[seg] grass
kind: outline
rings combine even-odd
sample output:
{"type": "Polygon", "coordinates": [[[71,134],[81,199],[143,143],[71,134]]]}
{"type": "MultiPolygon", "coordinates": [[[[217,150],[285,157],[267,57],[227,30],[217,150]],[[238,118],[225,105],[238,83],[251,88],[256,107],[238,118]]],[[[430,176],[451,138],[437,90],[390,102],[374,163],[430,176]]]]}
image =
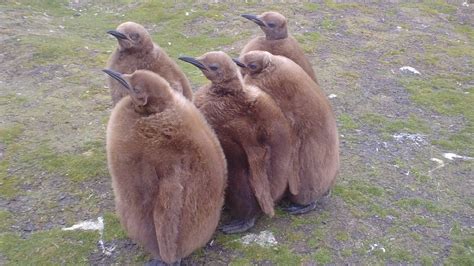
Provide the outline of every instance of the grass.
{"type": "Polygon", "coordinates": [[[68,231],[54,230],[44,231],[31,234],[30,236],[23,238],[17,234],[13,233],[5,233],[0,235],[0,252],[8,258],[8,265],[39,265],[62,264],[70,264],[74,265],[87,263],[87,259],[89,254],[96,249],[97,242],[99,238],[98,232],[92,231],[68,231]]]}
{"type": "Polygon", "coordinates": [[[8,145],[9,144],[11,143],[22,134],[24,130],[24,126],[20,124],[15,124],[8,127],[2,128],[0,128],[0,142],[1,142],[8,145]]]}
{"type": "Polygon", "coordinates": [[[383,134],[391,134],[403,132],[406,133],[429,133],[430,129],[427,123],[413,115],[411,115],[406,119],[390,119],[378,114],[371,113],[367,113],[362,116],[362,121],[366,124],[371,126],[376,129],[383,134]]]}
{"type": "Polygon", "coordinates": [[[432,213],[437,213],[445,211],[445,210],[432,201],[421,198],[407,198],[405,199],[401,199],[395,202],[394,204],[404,209],[408,210],[408,209],[412,210],[415,208],[419,208],[424,209],[432,213]]]}
{"type": "Polygon", "coordinates": [[[106,162],[105,148],[103,142],[95,141],[86,144],[76,153],[66,153],[60,154],[44,144],[42,145],[31,153],[23,156],[22,160],[27,163],[29,162],[37,164],[46,171],[66,176],[72,180],[77,182],[101,176],[107,176],[108,172],[106,162]]]}
{"type": "Polygon", "coordinates": [[[465,77],[449,75],[438,75],[430,79],[424,79],[416,78],[405,80],[402,83],[410,94],[413,101],[440,114],[449,116],[462,115],[467,123],[458,132],[450,133],[445,133],[443,138],[434,141],[434,143],[446,149],[461,153],[465,153],[471,156],[474,154],[474,106],[471,104],[474,100],[474,87],[462,88],[458,85],[466,82],[465,77]]]}
{"type": "Polygon", "coordinates": [[[9,212],[4,210],[0,210],[0,232],[6,232],[11,230],[10,228],[13,223],[12,216],[13,215],[9,212]]]}
{"type": "MultiPolygon", "coordinates": [[[[95,256],[101,256],[97,246],[98,232],[68,232],[52,229],[29,233],[20,230],[26,220],[38,223],[38,227],[59,228],[71,223],[91,217],[103,216],[105,220],[104,241],[117,249],[111,257],[102,256],[104,264],[142,264],[150,257],[136,246],[132,246],[113,211],[113,197],[106,168],[104,134],[110,108],[109,94],[100,71],[117,42],[104,32],[128,20],[144,24],[154,39],[173,59],[181,55],[198,56],[210,50],[225,50],[235,57],[246,40],[261,32],[253,24],[237,16],[244,13],[257,14],[271,9],[283,12],[289,18],[291,31],[315,65],[322,88],[339,96],[334,102],[341,137],[341,172],[331,198],[318,206],[316,211],[306,215],[291,216],[278,209],[276,217],[259,219],[252,233],[267,229],[274,232],[280,244],[276,247],[244,246],[238,241],[243,235],[227,236],[217,232],[213,246],[197,250],[186,262],[201,264],[218,263],[236,265],[266,264],[285,265],[314,264],[432,264],[472,265],[473,238],[471,229],[461,219],[474,205],[463,190],[473,164],[457,161],[428,175],[429,158],[437,156],[441,149],[473,157],[474,122],[472,76],[469,72],[473,65],[473,29],[460,21],[456,12],[466,12],[444,1],[426,1],[396,5],[386,4],[376,7],[365,4],[330,1],[270,5],[256,1],[239,4],[227,2],[199,5],[189,2],[124,0],[96,3],[68,1],[8,1],[0,3],[6,38],[2,58],[2,81],[0,85],[0,113],[4,114],[0,131],[0,200],[5,207],[0,212],[0,262],[12,265],[93,264],[95,256]],[[420,133],[428,136],[436,146],[386,148],[374,153],[370,139],[389,137],[398,132],[420,133]],[[411,102],[384,102],[388,108],[372,108],[373,96],[381,97],[392,89],[371,91],[373,87],[392,83],[373,83],[379,79],[399,80],[409,93],[411,102]],[[422,76],[391,75],[401,64],[415,66],[422,72],[422,76]],[[425,110],[397,118],[390,112],[396,108],[408,108],[407,104],[419,106],[425,110]],[[405,18],[415,15],[422,21],[437,21],[421,32],[419,24],[405,18]],[[372,243],[378,243],[386,249],[367,253],[372,243]],[[411,173],[407,177],[392,167],[394,163],[411,173]],[[451,226],[444,221],[448,216],[458,221],[451,226]],[[62,194],[68,195],[64,200],[58,200],[62,194]],[[436,190],[437,181],[441,184],[441,190],[436,190]],[[402,31],[396,31],[396,26],[402,26],[402,31]],[[384,13],[383,22],[378,15],[384,13]]],[[[188,64],[177,61],[195,86],[208,82],[199,70],[188,64]]]]}

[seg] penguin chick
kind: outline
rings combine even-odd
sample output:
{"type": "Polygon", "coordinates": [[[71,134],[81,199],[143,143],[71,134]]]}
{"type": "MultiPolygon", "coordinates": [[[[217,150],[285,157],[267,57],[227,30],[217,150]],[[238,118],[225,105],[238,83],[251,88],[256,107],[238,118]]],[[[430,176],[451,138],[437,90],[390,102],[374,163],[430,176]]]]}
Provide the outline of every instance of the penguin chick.
{"type": "Polygon", "coordinates": [[[185,57],[179,57],[184,61],[190,63],[199,68],[211,83],[202,87],[195,92],[194,104],[201,111],[215,131],[224,151],[228,165],[229,179],[226,194],[226,205],[235,220],[220,228],[226,233],[234,233],[246,231],[253,226],[256,218],[262,211],[269,216],[274,216],[274,203],[282,198],[288,186],[288,177],[291,172],[291,157],[288,151],[290,143],[290,131],[289,126],[284,115],[270,96],[256,87],[244,85],[239,71],[236,65],[228,55],[223,52],[209,52],[197,58],[185,57]]]}
{"type": "Polygon", "coordinates": [[[187,256],[196,249],[204,246],[211,238],[217,226],[224,201],[224,193],[226,181],[226,164],[223,152],[215,135],[205,119],[190,101],[186,100],[181,94],[171,89],[168,82],[155,73],[145,70],[138,70],[131,74],[121,74],[111,70],[103,70],[120,84],[129,96],[122,98],[113,110],[107,127],[107,158],[115,199],[116,209],[122,225],[130,238],[138,243],[151,253],[157,262],[174,263],[187,256]]]}
{"type": "Polygon", "coordinates": [[[315,201],[329,191],[335,181],[339,167],[339,157],[338,136],[335,118],[330,103],[320,88],[304,71],[300,66],[286,57],[273,55],[265,51],[252,51],[242,56],[241,61],[247,68],[244,83],[258,87],[271,95],[283,112],[290,124],[295,138],[293,142],[295,163],[294,168],[298,175],[289,175],[295,179],[290,180],[290,201],[299,205],[288,208],[291,213],[298,214],[306,212],[315,208],[315,201]]]}
{"type": "Polygon", "coordinates": [[[242,55],[250,51],[257,50],[267,51],[275,55],[279,55],[284,56],[292,60],[303,68],[306,73],[317,83],[318,83],[315,73],[308,59],[305,55],[303,50],[298,43],[297,40],[288,33],[286,18],[281,14],[277,12],[265,12],[257,16],[244,14],[241,16],[252,21],[258,25],[265,34],[265,37],[261,36],[255,38],[249,41],[241,51],[241,55],[242,55]]]}
{"type": "MultiPolygon", "coordinates": [[[[177,64],[166,54],[166,52],[153,42],[150,35],[142,25],[132,22],[125,22],[118,26],[116,30],[111,30],[106,32],[117,38],[118,44],[117,48],[110,57],[107,64],[107,68],[122,73],[129,74],[139,69],[145,69],[156,73],[168,81],[172,88],[181,93],[192,102],[192,91],[191,86],[188,80],[177,64]]],[[[112,101],[114,106],[126,93],[120,86],[117,81],[109,77],[108,81],[108,85],[111,90],[112,101]]]]}

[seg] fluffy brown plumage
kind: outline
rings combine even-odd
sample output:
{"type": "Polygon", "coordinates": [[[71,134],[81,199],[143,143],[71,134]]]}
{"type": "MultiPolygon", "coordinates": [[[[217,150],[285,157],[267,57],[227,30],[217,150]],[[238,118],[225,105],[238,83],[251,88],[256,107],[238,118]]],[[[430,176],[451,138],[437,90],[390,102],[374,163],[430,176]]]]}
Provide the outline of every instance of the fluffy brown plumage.
{"type": "MultiPolygon", "coordinates": [[[[121,73],[128,74],[132,73],[136,70],[141,69],[149,70],[158,74],[170,83],[172,88],[181,93],[188,99],[192,101],[192,90],[189,82],[184,74],[179,67],[166,53],[166,52],[153,42],[150,35],[142,25],[132,22],[124,22],[115,29],[107,32],[117,38],[118,42],[118,47],[112,54],[109,59],[107,64],[107,68],[121,73]]],[[[126,95],[118,82],[109,77],[108,81],[108,85],[111,91],[113,105],[115,105],[120,99],[126,95]]]]}
{"type": "Polygon", "coordinates": [[[295,168],[299,174],[298,179],[290,181],[290,198],[292,202],[302,205],[311,204],[327,192],[334,183],[339,167],[339,159],[338,136],[335,118],[330,103],[317,84],[305,73],[303,69],[291,60],[282,56],[276,56],[264,51],[251,51],[241,57],[241,62],[248,66],[244,82],[245,84],[257,86],[272,96],[287,118],[293,130],[293,134],[297,137],[294,142],[295,168]]]}
{"type": "Polygon", "coordinates": [[[194,104],[201,111],[215,131],[222,146],[226,157],[229,173],[229,181],[226,194],[226,203],[232,215],[237,221],[222,227],[223,231],[227,233],[233,233],[245,231],[252,226],[256,216],[262,211],[270,216],[274,215],[274,203],[282,198],[288,186],[288,177],[291,173],[291,157],[288,151],[290,144],[290,131],[289,126],[284,115],[270,96],[256,87],[244,85],[239,71],[236,65],[229,56],[222,52],[209,52],[198,58],[183,57],[179,58],[198,67],[212,83],[202,87],[195,93],[194,104]]]}
{"type": "Polygon", "coordinates": [[[107,153],[108,165],[111,176],[118,216],[129,237],[140,244],[157,259],[169,263],[173,263],[190,254],[194,250],[203,246],[209,241],[217,226],[224,200],[224,192],[226,181],[226,164],[223,152],[214,133],[198,110],[180,94],[171,89],[168,82],[155,73],[145,70],[138,70],[131,74],[121,74],[105,70],[118,82],[129,95],[120,100],[112,112],[107,131],[107,153]]]}
{"type": "Polygon", "coordinates": [[[318,83],[315,73],[308,59],[305,55],[303,50],[298,43],[297,40],[288,33],[286,17],[277,12],[265,12],[258,16],[252,15],[241,15],[244,17],[256,23],[262,30],[265,34],[265,36],[259,36],[249,41],[241,51],[241,55],[242,55],[250,51],[258,50],[267,51],[275,55],[280,55],[289,58],[302,67],[307,74],[317,83],[318,83]]]}

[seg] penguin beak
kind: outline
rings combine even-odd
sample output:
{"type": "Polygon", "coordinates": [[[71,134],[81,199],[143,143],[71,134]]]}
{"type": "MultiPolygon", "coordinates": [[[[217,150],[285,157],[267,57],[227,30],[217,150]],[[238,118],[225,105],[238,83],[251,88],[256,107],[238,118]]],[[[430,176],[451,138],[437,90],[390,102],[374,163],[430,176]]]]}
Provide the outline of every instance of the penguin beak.
{"type": "Polygon", "coordinates": [[[242,68],[246,68],[246,65],[238,60],[237,58],[232,58],[232,59],[237,65],[238,66],[242,68]]]}
{"type": "Polygon", "coordinates": [[[206,66],[196,59],[195,58],[183,56],[178,58],[179,59],[186,62],[191,64],[197,67],[202,70],[207,70],[206,66]]]}
{"type": "Polygon", "coordinates": [[[111,30],[107,31],[107,33],[115,37],[119,40],[124,39],[128,39],[128,37],[124,34],[115,30],[111,30]]]}
{"type": "Polygon", "coordinates": [[[262,27],[266,27],[265,23],[256,16],[254,15],[246,14],[245,14],[241,15],[241,16],[247,19],[252,21],[258,25],[262,27]]]}
{"type": "Polygon", "coordinates": [[[131,88],[129,84],[123,79],[122,74],[109,69],[103,69],[105,70],[101,70],[116,80],[124,86],[127,90],[131,91],[131,88]]]}

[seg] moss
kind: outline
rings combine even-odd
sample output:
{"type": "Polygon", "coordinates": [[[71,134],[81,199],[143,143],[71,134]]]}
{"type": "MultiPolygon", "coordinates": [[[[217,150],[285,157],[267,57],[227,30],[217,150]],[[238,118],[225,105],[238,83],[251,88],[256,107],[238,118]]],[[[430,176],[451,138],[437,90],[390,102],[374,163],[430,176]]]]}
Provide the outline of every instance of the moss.
{"type": "Polygon", "coordinates": [[[60,174],[67,176],[73,181],[81,181],[100,176],[106,176],[108,173],[106,162],[106,158],[104,146],[106,146],[101,142],[88,142],[79,151],[78,153],[67,153],[59,154],[46,145],[44,144],[30,154],[24,156],[22,160],[25,162],[36,163],[38,164],[48,172],[60,174]]]}
{"type": "Polygon", "coordinates": [[[382,133],[391,134],[399,132],[414,133],[428,133],[430,129],[426,122],[425,122],[413,115],[410,116],[406,119],[389,119],[381,115],[371,113],[367,113],[362,116],[363,123],[370,125],[375,128],[382,133]]]}
{"type": "Polygon", "coordinates": [[[115,214],[110,212],[106,212],[104,215],[104,240],[107,241],[122,239],[126,239],[128,238],[126,233],[123,229],[118,218],[115,214]]]}
{"type": "Polygon", "coordinates": [[[436,222],[429,218],[420,216],[418,215],[413,215],[411,218],[411,222],[410,222],[412,225],[421,226],[429,228],[438,228],[441,226],[436,222]]]}
{"type": "Polygon", "coordinates": [[[336,185],[333,190],[334,194],[341,197],[341,198],[348,203],[357,205],[358,204],[366,204],[372,201],[372,198],[376,197],[380,197],[384,195],[384,191],[382,188],[368,184],[368,183],[360,181],[353,181],[347,185],[336,185]]]}
{"type": "Polygon", "coordinates": [[[439,140],[435,140],[434,143],[445,148],[470,155],[474,154],[474,139],[472,135],[474,131],[474,109],[471,102],[474,102],[474,88],[463,90],[456,84],[465,82],[465,77],[449,75],[439,75],[429,79],[419,79],[415,78],[402,81],[402,83],[410,94],[413,101],[430,109],[444,115],[461,115],[465,117],[467,121],[464,128],[457,132],[448,134],[439,140]]]}
{"type": "Polygon", "coordinates": [[[342,9],[360,9],[362,8],[361,5],[360,5],[356,3],[349,3],[340,1],[330,0],[324,0],[324,4],[328,7],[332,9],[337,9],[335,10],[342,9]]]}
{"type": "Polygon", "coordinates": [[[24,130],[24,126],[20,124],[15,124],[13,125],[8,127],[2,128],[0,128],[0,142],[7,144],[11,143],[22,134],[24,130]]]}
{"type": "Polygon", "coordinates": [[[307,11],[313,12],[321,9],[320,5],[316,3],[306,2],[303,3],[303,8],[307,11]]]}
{"type": "Polygon", "coordinates": [[[28,98],[24,96],[16,94],[17,93],[11,93],[9,94],[8,94],[0,96],[0,104],[3,105],[11,105],[15,106],[18,105],[22,105],[27,102],[28,102],[28,98]]]}
{"type": "Polygon", "coordinates": [[[317,47],[317,44],[323,40],[323,38],[320,33],[315,31],[316,32],[306,32],[302,34],[297,33],[293,35],[300,44],[303,49],[306,53],[310,54],[314,53],[317,47]]]}
{"type": "Polygon", "coordinates": [[[338,120],[340,124],[342,131],[346,131],[353,130],[358,128],[358,126],[354,120],[353,120],[351,115],[347,114],[342,114],[338,116],[338,120]]]}
{"type": "Polygon", "coordinates": [[[353,253],[351,249],[343,249],[341,252],[341,256],[345,258],[350,257],[351,257],[353,253]]]}
{"type": "Polygon", "coordinates": [[[332,257],[331,253],[328,249],[324,248],[321,248],[316,251],[313,256],[315,260],[318,264],[327,264],[331,262],[332,261],[332,257]]]}
{"type": "Polygon", "coordinates": [[[347,234],[349,233],[344,231],[342,232],[337,232],[335,238],[336,240],[341,241],[348,241],[350,238],[349,234],[347,234]]]}
{"type": "Polygon", "coordinates": [[[19,191],[18,186],[19,182],[19,178],[8,174],[9,162],[7,159],[3,159],[0,163],[0,197],[5,199],[9,199],[13,198],[18,195],[19,191]]]}
{"type": "Polygon", "coordinates": [[[463,34],[467,36],[469,40],[474,41],[474,28],[472,26],[468,25],[455,25],[454,27],[457,32],[461,34],[463,34]]]}
{"type": "Polygon", "coordinates": [[[474,246],[474,234],[471,232],[462,237],[458,237],[454,238],[454,242],[451,247],[449,256],[445,262],[452,265],[474,265],[474,258],[473,254],[474,246]]]}
{"type": "Polygon", "coordinates": [[[328,18],[324,18],[321,22],[321,27],[326,30],[330,31],[335,29],[337,26],[337,22],[328,18]]]}
{"type": "Polygon", "coordinates": [[[414,261],[414,257],[412,253],[409,251],[405,249],[399,248],[392,248],[394,249],[389,249],[386,256],[390,261],[399,262],[410,262],[414,261]]]}
{"type": "Polygon", "coordinates": [[[395,202],[395,206],[396,205],[406,210],[412,210],[412,208],[422,208],[433,213],[438,213],[446,211],[444,210],[433,202],[429,200],[420,198],[405,198],[407,199],[402,199],[395,202]]]}
{"type": "Polygon", "coordinates": [[[448,14],[452,14],[456,11],[456,7],[450,4],[445,1],[439,0],[424,0],[424,1],[416,3],[410,3],[410,2],[402,4],[402,6],[410,7],[413,8],[417,8],[422,11],[429,15],[437,15],[441,13],[448,14]]]}
{"type": "Polygon", "coordinates": [[[95,250],[99,236],[98,232],[92,231],[70,231],[52,230],[34,233],[24,239],[18,235],[13,233],[0,234],[0,251],[6,258],[9,265],[28,265],[73,264],[87,264],[87,258],[89,254],[95,250]]]}
{"type": "Polygon", "coordinates": [[[432,257],[428,256],[425,255],[420,258],[421,265],[425,266],[429,266],[434,265],[434,259],[432,257]]]}
{"type": "Polygon", "coordinates": [[[14,224],[12,217],[12,213],[8,211],[4,210],[0,210],[0,232],[5,232],[10,231],[10,227],[14,224]]]}
{"type": "Polygon", "coordinates": [[[277,265],[291,265],[300,264],[302,260],[302,257],[294,252],[289,247],[285,246],[280,246],[272,248],[266,248],[255,245],[251,245],[249,246],[245,246],[241,248],[241,250],[246,258],[254,262],[263,261],[270,261],[277,265]]]}

